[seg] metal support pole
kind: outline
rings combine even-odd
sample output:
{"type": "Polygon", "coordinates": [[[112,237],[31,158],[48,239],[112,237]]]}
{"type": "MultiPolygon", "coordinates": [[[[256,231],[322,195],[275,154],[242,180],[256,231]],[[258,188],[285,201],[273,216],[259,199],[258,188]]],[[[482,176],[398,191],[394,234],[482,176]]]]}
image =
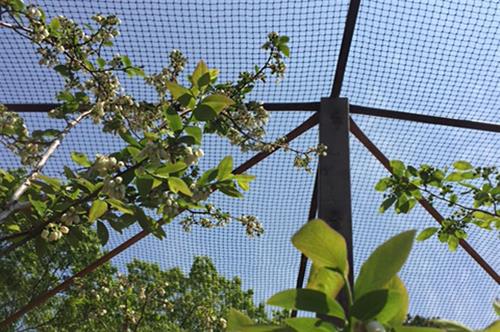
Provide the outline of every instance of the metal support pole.
{"type": "MultiPolygon", "coordinates": [[[[343,236],[346,241],[348,252],[348,259],[351,271],[348,279],[352,287],[353,283],[352,219],[351,206],[350,175],[349,140],[349,106],[347,98],[322,98],[321,103],[319,121],[319,139],[320,143],[325,144],[328,148],[326,156],[320,158],[319,162],[318,211],[318,216],[326,222],[343,236]]],[[[348,309],[346,293],[341,292],[338,299],[345,309],[348,309]]]]}

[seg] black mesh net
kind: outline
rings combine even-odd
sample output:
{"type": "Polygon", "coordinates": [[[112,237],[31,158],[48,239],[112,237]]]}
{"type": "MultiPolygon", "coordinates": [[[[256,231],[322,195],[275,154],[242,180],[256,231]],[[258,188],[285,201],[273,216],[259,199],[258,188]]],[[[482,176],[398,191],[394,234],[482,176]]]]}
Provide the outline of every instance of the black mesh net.
{"type": "MultiPolygon", "coordinates": [[[[417,0],[401,2],[376,0],[362,1],[342,91],[352,104],[393,110],[490,122],[498,121],[500,105],[499,78],[500,7],[495,1],[431,3],[417,0]]],[[[157,71],[166,63],[168,52],[174,48],[181,49],[191,60],[188,73],[199,59],[205,59],[211,67],[220,68],[223,79],[234,79],[238,72],[263,61],[265,56],[259,49],[268,32],[275,31],[290,36],[292,53],[284,82],[257,87],[252,97],[269,102],[297,102],[316,101],[329,94],[349,1],[193,1],[104,1],[80,2],[48,0],[38,2],[47,9],[48,15],[63,14],[85,23],[94,13],[117,14],[122,20],[121,35],[116,44],[117,51],[128,55],[134,63],[144,65],[147,73],[157,71]]],[[[266,228],[265,236],[249,240],[238,225],[210,230],[194,228],[191,233],[185,233],[175,223],[167,227],[167,238],[161,241],[149,236],[113,260],[121,268],[134,257],[158,263],[165,268],[176,266],[188,269],[195,255],[210,255],[220,272],[227,276],[241,275],[245,288],[254,288],[256,301],[262,301],[278,290],[294,287],[300,257],[290,244],[290,236],[306,221],[314,176],[292,168],[292,155],[277,152],[250,170],[257,178],[246,198],[237,202],[215,194],[213,200],[235,214],[250,213],[259,216],[266,228]]],[[[495,318],[490,305],[498,293],[498,286],[462,249],[451,255],[441,243],[432,240],[416,246],[402,275],[411,295],[411,313],[456,319],[479,329],[495,318]]],[[[459,159],[469,160],[478,165],[499,165],[499,134],[354,115],[354,120],[390,159],[399,159],[414,165],[425,163],[445,166],[459,159]]],[[[355,138],[351,137],[351,165],[355,271],[375,246],[393,234],[411,228],[423,228],[436,222],[418,206],[410,215],[378,214],[378,207],[382,199],[372,186],[387,172],[355,138]]],[[[0,94],[0,103],[52,103],[61,83],[51,71],[32,66],[37,61],[33,48],[10,32],[0,29],[0,69],[0,94]]],[[[52,175],[69,162],[68,153],[73,150],[93,154],[116,150],[121,141],[103,133],[89,123],[85,123],[70,135],[48,166],[47,172],[52,175]]],[[[497,234],[472,231],[469,242],[496,270],[500,270],[500,259],[497,252],[497,234]]],[[[202,167],[215,165],[224,155],[233,154],[236,164],[244,162],[251,154],[242,154],[217,138],[207,140],[202,167]]],[[[306,112],[272,113],[269,131],[271,137],[281,136],[305,120],[311,114],[306,112]]],[[[129,80],[125,87],[139,98],[153,99],[153,92],[138,81],[129,80]]],[[[43,128],[49,124],[45,114],[24,114],[30,128],[43,128]]],[[[303,148],[317,144],[317,127],[292,143],[303,148]]],[[[17,162],[12,155],[0,150],[0,167],[15,167],[17,162]]],[[[115,246],[139,230],[131,228],[122,235],[113,234],[108,248],[115,246]]]]}

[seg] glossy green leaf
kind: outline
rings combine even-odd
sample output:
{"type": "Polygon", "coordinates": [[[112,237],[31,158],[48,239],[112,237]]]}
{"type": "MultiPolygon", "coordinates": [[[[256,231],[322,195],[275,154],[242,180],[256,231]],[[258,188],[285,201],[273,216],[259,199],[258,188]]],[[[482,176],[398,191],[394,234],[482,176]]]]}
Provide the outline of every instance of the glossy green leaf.
{"type": "Polygon", "coordinates": [[[168,81],[170,82],[166,82],[167,89],[169,90],[174,100],[178,102],[183,106],[188,108],[191,109],[195,106],[195,101],[190,91],[186,88],[176,83],[172,82],[168,81]]]}
{"type": "Polygon", "coordinates": [[[182,179],[175,177],[169,177],[168,179],[168,183],[169,187],[172,192],[176,193],[180,192],[188,196],[192,196],[193,194],[192,192],[187,185],[182,179]]]}
{"type": "Polygon", "coordinates": [[[102,245],[104,245],[108,242],[109,238],[109,233],[106,226],[100,221],[98,221],[97,224],[97,234],[100,241],[102,245]]]}
{"type": "Polygon", "coordinates": [[[363,295],[356,300],[351,308],[350,312],[352,316],[359,320],[364,321],[370,320],[374,318],[383,310],[387,303],[389,298],[389,291],[385,289],[378,290],[372,291],[363,295]]]}
{"type": "Polygon", "coordinates": [[[340,291],[344,286],[345,283],[344,278],[339,272],[323,267],[319,267],[318,268],[316,264],[312,264],[307,285],[307,288],[317,290],[322,292],[326,294],[332,298],[336,298],[340,291]]]}
{"type": "Polygon", "coordinates": [[[389,283],[384,287],[391,291],[389,294],[389,301],[397,303],[393,306],[385,308],[376,318],[380,320],[387,323],[389,325],[400,325],[406,320],[409,309],[409,297],[408,292],[403,282],[398,276],[394,276],[389,283]],[[393,295],[395,294],[391,293],[396,292],[398,296],[393,295]]]}
{"type": "Polygon", "coordinates": [[[349,268],[347,258],[347,252],[346,243],[343,237],[329,226],[322,220],[316,219],[310,221],[299,230],[292,238],[293,245],[312,261],[318,267],[327,267],[339,269],[344,275],[348,274],[349,268]]]}
{"type": "Polygon", "coordinates": [[[197,65],[192,75],[191,76],[191,83],[196,87],[200,89],[201,88],[209,84],[210,82],[210,75],[207,66],[203,60],[200,60],[197,65]]]}
{"type": "Polygon", "coordinates": [[[194,116],[197,120],[202,121],[208,121],[212,120],[221,112],[228,107],[234,104],[233,100],[226,96],[217,94],[214,94],[203,99],[196,109],[194,111],[194,116]]]}
{"type": "Polygon", "coordinates": [[[193,138],[194,140],[194,144],[198,144],[198,145],[202,143],[202,129],[196,126],[187,126],[185,129],[186,134],[193,138]]]}
{"type": "Polygon", "coordinates": [[[175,108],[169,107],[164,107],[163,112],[170,129],[175,132],[182,130],[183,126],[183,123],[181,118],[174,109],[175,108]]]}
{"type": "Polygon", "coordinates": [[[217,178],[219,181],[223,180],[229,176],[232,175],[233,167],[233,160],[232,156],[225,156],[220,162],[217,168],[218,169],[217,178]]]}
{"type": "Polygon", "coordinates": [[[163,178],[168,178],[170,174],[178,172],[186,169],[187,165],[183,162],[179,161],[180,162],[172,163],[168,163],[154,171],[154,175],[163,178]]]}
{"type": "Polygon", "coordinates": [[[98,200],[94,200],[92,204],[90,209],[88,218],[89,222],[93,222],[98,219],[107,212],[108,208],[108,204],[104,201],[97,199],[98,200]]]}
{"type": "Polygon", "coordinates": [[[76,152],[71,152],[71,159],[77,164],[84,167],[88,167],[92,166],[92,163],[90,162],[85,154],[76,152]]]}
{"type": "Polygon", "coordinates": [[[390,197],[384,200],[379,208],[379,212],[383,213],[388,209],[397,201],[397,197],[393,196],[390,197]]]}
{"type": "Polygon", "coordinates": [[[337,301],[318,291],[310,289],[290,289],[288,290],[282,291],[272,296],[267,302],[267,304],[281,307],[287,309],[292,309],[301,310],[323,314],[339,318],[344,319],[345,315],[341,305],[337,301]]]}
{"type": "Polygon", "coordinates": [[[434,227],[430,227],[425,229],[421,232],[420,232],[416,238],[417,241],[423,241],[429,238],[435,234],[439,229],[440,228],[434,227]]]}
{"type": "Polygon", "coordinates": [[[117,199],[112,198],[108,198],[107,200],[106,198],[106,202],[114,208],[123,213],[128,214],[132,214],[134,213],[132,209],[126,206],[125,203],[117,199]]]}
{"type": "Polygon", "coordinates": [[[330,323],[317,318],[304,318],[293,318],[285,319],[285,324],[291,327],[298,332],[330,332],[337,331],[337,329],[334,325],[330,323]]]}
{"type": "Polygon", "coordinates": [[[399,234],[386,241],[376,249],[364,263],[361,268],[357,279],[355,283],[354,292],[356,299],[373,290],[382,289],[400,270],[406,261],[412,248],[413,242],[415,235],[415,230],[411,230],[399,234]]]}

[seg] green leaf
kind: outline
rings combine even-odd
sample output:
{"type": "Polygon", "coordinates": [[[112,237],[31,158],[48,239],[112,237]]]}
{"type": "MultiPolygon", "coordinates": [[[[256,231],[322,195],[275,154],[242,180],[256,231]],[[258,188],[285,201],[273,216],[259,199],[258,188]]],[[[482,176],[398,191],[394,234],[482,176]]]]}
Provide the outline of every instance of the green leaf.
{"type": "Polygon", "coordinates": [[[92,204],[90,209],[88,218],[89,222],[93,222],[99,218],[107,212],[108,208],[108,204],[104,201],[97,199],[92,204]]]}
{"type": "Polygon", "coordinates": [[[178,161],[180,162],[172,163],[168,163],[161,167],[155,170],[153,174],[161,178],[168,178],[170,174],[178,172],[183,170],[187,168],[187,166],[184,162],[178,161]]]}
{"type": "Polygon", "coordinates": [[[234,309],[230,309],[227,318],[227,327],[226,332],[295,332],[295,330],[285,327],[270,325],[255,324],[251,319],[241,312],[234,309]]]}
{"type": "Polygon", "coordinates": [[[71,159],[77,164],[84,167],[88,167],[92,166],[92,163],[90,162],[85,154],[77,152],[71,152],[71,159]]]}
{"type": "Polygon", "coordinates": [[[231,185],[218,185],[217,188],[223,193],[231,197],[240,198],[244,197],[243,196],[237,189],[234,185],[230,184],[231,185]]]}
{"type": "Polygon", "coordinates": [[[416,238],[417,241],[423,241],[429,238],[435,234],[439,229],[440,228],[434,227],[430,227],[425,229],[421,232],[420,232],[416,238]]]}
{"type": "Polygon", "coordinates": [[[398,326],[393,326],[395,332],[448,332],[446,329],[446,331],[442,329],[436,328],[426,327],[408,326],[404,326],[400,325],[398,326]]]}
{"type": "Polygon", "coordinates": [[[382,213],[383,213],[388,209],[397,201],[397,197],[396,196],[392,196],[384,200],[379,208],[379,212],[382,213]]]}
{"type": "Polygon", "coordinates": [[[347,257],[347,249],[345,239],[339,233],[334,230],[323,221],[318,219],[310,221],[299,230],[292,238],[293,245],[313,262],[318,267],[328,267],[340,270],[347,277],[349,268],[347,257]]]}
{"type": "MultiPolygon", "coordinates": [[[[25,9],[25,5],[23,1],[21,0],[11,0],[8,2],[10,6],[11,6],[13,10],[17,12],[21,12],[25,9]]],[[[18,15],[17,13],[16,15],[18,15]]]]}
{"type": "Polygon", "coordinates": [[[278,46],[278,50],[283,53],[284,56],[289,57],[290,55],[290,51],[289,47],[285,44],[281,44],[278,46]]]}
{"type": "Polygon", "coordinates": [[[58,31],[61,27],[61,25],[58,17],[56,17],[52,19],[49,25],[49,30],[52,34],[57,35],[59,34],[58,31]]]}
{"type": "Polygon", "coordinates": [[[291,327],[298,332],[330,332],[337,331],[337,329],[334,325],[330,323],[317,318],[289,318],[285,320],[285,324],[291,327]]]}
{"type": "Polygon", "coordinates": [[[204,172],[201,177],[197,180],[198,185],[204,185],[211,182],[216,179],[218,173],[218,169],[217,168],[213,168],[204,172]]]}
{"type": "Polygon", "coordinates": [[[6,228],[9,232],[16,233],[21,232],[21,229],[19,225],[15,224],[8,224],[7,226],[6,224],[6,228]]]}
{"type": "Polygon", "coordinates": [[[192,109],[195,105],[195,99],[194,99],[190,90],[176,83],[168,81],[166,85],[172,96],[174,100],[178,102],[183,106],[189,109],[192,109]]]}
{"type": "Polygon", "coordinates": [[[47,211],[47,205],[43,201],[35,199],[30,196],[28,196],[28,198],[31,204],[34,208],[38,215],[38,216],[43,217],[45,214],[46,209],[47,211]]]}
{"type": "Polygon", "coordinates": [[[383,178],[379,180],[375,187],[375,190],[381,192],[385,191],[388,187],[390,179],[391,178],[383,178]]]}
{"type": "Polygon", "coordinates": [[[381,289],[379,290],[371,291],[358,298],[353,305],[350,312],[352,316],[359,320],[364,321],[370,320],[377,316],[387,304],[389,296],[389,291],[385,289],[381,289]]]}
{"type": "MultiPolygon", "coordinates": [[[[70,77],[72,72],[71,71],[67,66],[63,65],[58,65],[54,67],[54,70],[64,77],[70,77]]],[[[71,98],[66,99],[66,102],[72,102],[74,98],[73,99],[73,95],[71,98]],[[71,100],[68,100],[69,99],[71,100]]],[[[67,96],[65,97],[67,98],[67,96]]]]}
{"type": "Polygon", "coordinates": [[[493,306],[495,311],[498,317],[499,315],[500,317],[500,299],[496,299],[493,303],[493,306]]]}
{"type": "Polygon", "coordinates": [[[500,320],[497,320],[491,324],[482,331],[483,332],[496,332],[500,331],[500,320]]]}
{"type": "Polygon", "coordinates": [[[228,107],[234,104],[234,101],[227,96],[218,94],[214,94],[203,99],[196,109],[194,111],[194,117],[199,121],[208,121],[212,120],[221,112],[228,107]]]}
{"type": "Polygon", "coordinates": [[[102,245],[104,245],[108,242],[109,238],[109,233],[106,226],[100,221],[98,221],[97,224],[97,234],[100,241],[102,245]]]}
{"type": "Polygon", "coordinates": [[[194,144],[201,144],[202,140],[202,129],[196,126],[187,126],[185,129],[186,134],[193,138],[194,140],[194,144]]]}
{"type": "Polygon", "coordinates": [[[59,179],[43,175],[38,175],[38,179],[42,180],[51,187],[57,190],[60,190],[62,186],[61,183],[61,181],[59,179]]]}
{"type": "Polygon", "coordinates": [[[207,66],[203,60],[200,60],[197,65],[192,75],[191,76],[191,82],[195,87],[200,88],[210,83],[210,77],[207,66]],[[207,78],[208,76],[208,80],[207,82],[207,78]]]}
{"type": "Polygon", "coordinates": [[[400,270],[406,261],[412,248],[416,230],[410,230],[399,234],[386,241],[376,249],[364,263],[361,268],[357,279],[355,283],[354,292],[356,299],[373,290],[382,289],[400,270]]]}
{"type": "Polygon", "coordinates": [[[384,287],[392,291],[389,295],[389,302],[396,302],[395,310],[391,312],[393,307],[392,305],[385,308],[377,317],[378,320],[382,320],[386,318],[385,316],[390,316],[387,319],[387,325],[397,325],[401,324],[406,320],[409,308],[409,297],[408,292],[403,282],[398,276],[394,276],[389,283],[384,287]],[[394,296],[393,293],[394,292],[397,292],[398,296],[394,296]]]}
{"type": "Polygon", "coordinates": [[[119,132],[120,137],[131,146],[140,149],[142,149],[142,147],[140,143],[131,135],[129,131],[124,131],[126,132],[119,132]]]}
{"type": "Polygon", "coordinates": [[[454,182],[458,182],[464,180],[468,180],[473,179],[478,177],[479,176],[472,171],[467,171],[465,172],[453,172],[446,176],[445,180],[447,181],[454,182]]]}
{"type": "Polygon", "coordinates": [[[228,328],[228,332],[231,331],[237,331],[236,329],[243,326],[248,325],[253,325],[254,323],[250,318],[241,312],[237,310],[231,308],[229,311],[227,318],[228,328]]]}
{"type": "Polygon", "coordinates": [[[123,66],[126,67],[132,67],[132,64],[128,56],[124,55],[123,54],[120,58],[123,66]]]}
{"type": "Polygon", "coordinates": [[[133,214],[134,212],[133,210],[125,205],[125,203],[117,199],[111,198],[109,198],[105,200],[110,205],[121,212],[127,214],[133,214]]]}
{"type": "Polygon", "coordinates": [[[99,57],[96,61],[99,67],[99,68],[103,69],[105,67],[106,63],[106,62],[103,58],[99,57]]]}
{"type": "Polygon", "coordinates": [[[453,252],[456,251],[457,248],[459,243],[459,239],[455,236],[453,235],[449,235],[448,239],[447,237],[447,242],[449,250],[453,252]]]}
{"type": "Polygon", "coordinates": [[[233,165],[233,161],[232,156],[227,156],[222,159],[217,168],[218,169],[217,180],[221,181],[228,177],[228,176],[232,175],[233,165]]]}
{"type": "Polygon", "coordinates": [[[176,132],[183,129],[183,123],[181,118],[177,113],[174,108],[170,107],[165,107],[163,110],[165,117],[165,118],[169,125],[170,129],[176,132]]]}
{"type": "Polygon", "coordinates": [[[187,185],[182,179],[175,177],[169,177],[168,180],[168,184],[171,191],[175,193],[180,192],[188,196],[192,196],[193,194],[187,185]]]}
{"type": "Polygon", "coordinates": [[[469,162],[461,160],[454,162],[453,164],[454,168],[458,170],[464,171],[468,170],[473,169],[473,167],[469,162]]]}
{"type": "Polygon", "coordinates": [[[255,179],[256,177],[252,175],[244,174],[238,174],[234,176],[235,181],[236,181],[242,190],[247,191],[250,189],[249,183],[255,179]]]}
{"type": "MultiPolygon", "coordinates": [[[[430,321],[441,329],[443,329],[447,332],[473,332],[473,330],[459,322],[454,321],[450,320],[440,319],[434,319],[430,321]]],[[[406,332],[408,331],[404,331],[402,332],[406,332]]]]}
{"type": "Polygon", "coordinates": [[[324,293],[328,296],[332,298],[336,298],[340,291],[344,286],[345,282],[344,278],[339,272],[323,267],[319,268],[314,264],[312,264],[307,285],[307,288],[317,290],[324,293]]]}
{"type": "Polygon", "coordinates": [[[294,309],[297,310],[301,310],[323,314],[344,319],[345,315],[341,305],[337,301],[318,291],[310,289],[290,289],[288,290],[282,291],[272,296],[267,302],[267,304],[281,307],[290,310],[294,309]]]}
{"type": "Polygon", "coordinates": [[[144,197],[147,197],[153,188],[153,181],[154,179],[150,176],[140,176],[136,178],[135,182],[140,195],[144,197]]]}
{"type": "Polygon", "coordinates": [[[398,176],[404,176],[405,174],[406,168],[403,162],[398,160],[391,160],[390,163],[391,169],[394,174],[398,176]]]}

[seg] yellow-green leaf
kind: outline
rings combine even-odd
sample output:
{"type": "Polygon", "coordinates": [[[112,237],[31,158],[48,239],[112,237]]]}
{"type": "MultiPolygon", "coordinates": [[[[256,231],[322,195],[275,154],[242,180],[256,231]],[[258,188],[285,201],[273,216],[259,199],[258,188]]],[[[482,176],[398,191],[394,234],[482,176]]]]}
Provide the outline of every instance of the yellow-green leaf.
{"type": "Polygon", "coordinates": [[[187,185],[182,179],[175,177],[169,177],[168,180],[167,179],[170,190],[175,193],[180,192],[188,196],[192,196],[193,194],[192,192],[187,185]]]}
{"type": "Polygon", "coordinates": [[[277,306],[288,309],[302,310],[317,313],[324,314],[342,319],[345,319],[345,314],[341,305],[335,300],[324,293],[310,289],[287,289],[289,290],[282,291],[272,296],[267,302],[267,304],[277,306]]]}
{"type": "Polygon", "coordinates": [[[364,263],[361,268],[357,279],[355,283],[354,293],[357,298],[373,290],[382,289],[399,271],[406,261],[412,248],[413,242],[415,235],[415,230],[411,230],[399,234],[386,241],[376,249],[364,263]]]}
{"type": "Polygon", "coordinates": [[[99,218],[107,212],[108,208],[108,204],[104,201],[97,199],[92,204],[90,209],[88,218],[89,222],[93,222],[99,218]]]}
{"type": "Polygon", "coordinates": [[[349,269],[347,257],[347,249],[345,239],[322,220],[316,219],[309,222],[300,229],[292,238],[293,245],[312,261],[318,267],[329,267],[335,269],[339,269],[343,274],[347,276],[349,269]]]}

